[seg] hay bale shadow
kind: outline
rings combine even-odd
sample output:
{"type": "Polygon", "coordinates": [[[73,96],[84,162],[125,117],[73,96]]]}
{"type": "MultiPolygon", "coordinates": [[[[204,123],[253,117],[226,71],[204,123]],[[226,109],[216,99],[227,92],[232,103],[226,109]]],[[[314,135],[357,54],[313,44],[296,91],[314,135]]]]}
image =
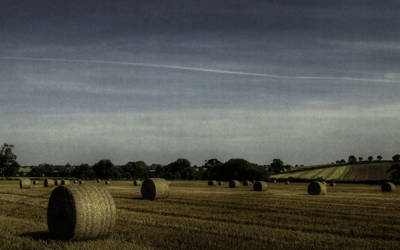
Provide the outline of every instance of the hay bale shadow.
{"type": "Polygon", "coordinates": [[[42,231],[38,232],[30,232],[24,233],[19,236],[24,237],[30,238],[37,241],[47,241],[47,242],[52,239],[48,231],[42,231]]]}

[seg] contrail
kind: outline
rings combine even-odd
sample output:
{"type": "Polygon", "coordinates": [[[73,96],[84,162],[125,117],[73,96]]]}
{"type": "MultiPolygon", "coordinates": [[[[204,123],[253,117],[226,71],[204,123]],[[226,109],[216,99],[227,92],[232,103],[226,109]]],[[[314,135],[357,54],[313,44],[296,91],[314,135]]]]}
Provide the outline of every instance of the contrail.
{"type": "Polygon", "coordinates": [[[224,70],[212,69],[196,67],[190,67],[174,65],[157,64],[141,63],[134,62],[112,61],[94,60],[72,59],[48,58],[20,57],[0,57],[0,59],[5,60],[32,61],[56,62],[65,63],[83,63],[100,64],[119,65],[132,66],[143,67],[158,68],[180,70],[212,73],[248,76],[262,77],[280,79],[290,79],[313,80],[334,80],[357,81],[382,82],[389,83],[399,83],[400,80],[391,79],[369,78],[344,77],[322,76],[305,76],[287,75],[273,74],[257,73],[237,71],[224,70]]]}

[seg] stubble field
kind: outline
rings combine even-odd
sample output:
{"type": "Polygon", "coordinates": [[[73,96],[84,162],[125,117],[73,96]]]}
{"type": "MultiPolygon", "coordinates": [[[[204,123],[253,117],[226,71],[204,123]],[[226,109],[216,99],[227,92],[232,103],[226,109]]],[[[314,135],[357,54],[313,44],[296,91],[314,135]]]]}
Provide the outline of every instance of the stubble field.
{"type": "Polygon", "coordinates": [[[400,249],[400,192],[382,193],[379,186],[347,184],[339,184],[335,187],[328,187],[328,195],[311,196],[306,193],[307,184],[303,183],[286,185],[282,183],[269,183],[269,190],[265,192],[253,192],[251,187],[229,188],[227,184],[221,187],[209,187],[205,181],[172,181],[170,187],[170,195],[168,199],[149,201],[140,199],[140,188],[127,181],[113,181],[107,188],[114,198],[117,208],[117,225],[111,236],[106,239],[79,242],[66,242],[49,239],[47,235],[46,211],[48,199],[53,188],[44,188],[42,183],[25,190],[19,189],[17,181],[0,181],[0,249],[193,249],[286,249],[290,248],[311,249],[378,249],[400,249]]]}

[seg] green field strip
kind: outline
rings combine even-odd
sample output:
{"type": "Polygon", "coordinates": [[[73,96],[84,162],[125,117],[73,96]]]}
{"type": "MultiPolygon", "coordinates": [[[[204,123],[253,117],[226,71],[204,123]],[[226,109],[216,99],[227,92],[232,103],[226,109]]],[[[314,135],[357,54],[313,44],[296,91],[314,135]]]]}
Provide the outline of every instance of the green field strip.
{"type": "Polygon", "coordinates": [[[321,177],[321,178],[325,178],[324,173],[328,171],[325,171],[328,169],[321,169],[321,170],[314,174],[311,178],[311,179],[315,179],[321,177]]]}
{"type": "Polygon", "coordinates": [[[326,174],[324,178],[327,180],[335,179],[332,177],[336,176],[336,173],[341,170],[339,168],[341,167],[332,167],[334,168],[329,168],[329,172],[326,174]]]}
{"type": "Polygon", "coordinates": [[[336,179],[340,180],[346,176],[346,175],[350,170],[350,166],[343,166],[342,172],[341,175],[336,179]]]}

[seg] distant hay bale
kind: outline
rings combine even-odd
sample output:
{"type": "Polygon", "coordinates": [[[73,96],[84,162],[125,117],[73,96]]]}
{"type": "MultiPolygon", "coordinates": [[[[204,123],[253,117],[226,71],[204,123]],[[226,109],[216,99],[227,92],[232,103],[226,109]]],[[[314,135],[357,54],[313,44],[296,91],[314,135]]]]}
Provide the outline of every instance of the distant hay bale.
{"type": "Polygon", "coordinates": [[[138,180],[134,180],[134,184],[133,182],[134,186],[141,186],[142,185],[142,181],[138,180]]]}
{"type": "Polygon", "coordinates": [[[167,198],[169,194],[169,186],[168,182],[164,179],[160,178],[150,178],[145,180],[142,184],[141,189],[142,198],[148,200],[153,200],[161,198],[167,198]]]}
{"type": "Polygon", "coordinates": [[[61,185],[69,185],[70,183],[70,181],[68,180],[63,180],[65,179],[61,180],[61,185]]]}
{"type": "Polygon", "coordinates": [[[54,181],[54,185],[59,186],[57,185],[61,185],[61,180],[55,179],[54,181]]]}
{"type": "Polygon", "coordinates": [[[209,180],[208,183],[209,186],[215,186],[217,182],[214,180],[209,180]]]}
{"type": "Polygon", "coordinates": [[[27,189],[31,188],[31,180],[27,178],[22,178],[24,179],[20,179],[19,182],[20,189],[27,189]]]}
{"type": "Polygon", "coordinates": [[[274,178],[273,183],[277,183],[277,180],[275,179],[274,178]]]}
{"type": "Polygon", "coordinates": [[[59,186],[52,191],[49,201],[47,211],[47,220],[49,233],[52,238],[64,240],[86,240],[90,239],[103,238],[111,233],[116,223],[116,207],[113,199],[109,192],[104,187],[97,185],[70,185],[68,186],[59,186]]]}
{"type": "Polygon", "coordinates": [[[390,192],[396,189],[396,187],[394,183],[390,182],[386,182],[382,184],[381,187],[381,191],[384,192],[390,192]]]}
{"type": "Polygon", "coordinates": [[[84,181],[80,180],[79,179],[79,184],[84,184],[84,181]]]}
{"type": "Polygon", "coordinates": [[[77,180],[73,180],[73,184],[77,184],[79,182],[77,180]]]}
{"type": "Polygon", "coordinates": [[[286,185],[289,185],[290,183],[289,179],[288,181],[287,179],[285,182],[286,185]]]}
{"type": "Polygon", "coordinates": [[[39,184],[39,181],[37,180],[32,180],[32,184],[35,185],[39,184]]]}
{"type": "Polygon", "coordinates": [[[100,183],[102,181],[99,179],[97,179],[97,183],[100,183]]]}
{"type": "Polygon", "coordinates": [[[253,186],[253,190],[256,191],[266,191],[268,187],[268,184],[266,182],[262,181],[256,181],[253,186]]]}
{"type": "Polygon", "coordinates": [[[105,185],[109,185],[110,184],[110,180],[106,180],[105,183],[105,185]]]}
{"type": "Polygon", "coordinates": [[[311,195],[323,195],[327,193],[326,186],[326,185],[321,182],[316,181],[312,181],[308,186],[308,193],[311,195]]]}
{"type": "Polygon", "coordinates": [[[229,183],[229,187],[231,188],[235,188],[240,186],[240,182],[237,180],[230,180],[229,183]]]}
{"type": "Polygon", "coordinates": [[[331,183],[330,181],[329,186],[332,187],[336,186],[336,183],[332,182],[331,183]]]}
{"type": "Polygon", "coordinates": [[[223,185],[223,181],[218,181],[218,185],[221,185],[219,186],[223,185]]]}
{"type": "Polygon", "coordinates": [[[51,187],[55,185],[55,180],[46,178],[44,181],[44,187],[51,187]]]}
{"type": "Polygon", "coordinates": [[[246,180],[243,180],[242,182],[243,186],[249,186],[250,182],[251,181],[246,180]]]}

